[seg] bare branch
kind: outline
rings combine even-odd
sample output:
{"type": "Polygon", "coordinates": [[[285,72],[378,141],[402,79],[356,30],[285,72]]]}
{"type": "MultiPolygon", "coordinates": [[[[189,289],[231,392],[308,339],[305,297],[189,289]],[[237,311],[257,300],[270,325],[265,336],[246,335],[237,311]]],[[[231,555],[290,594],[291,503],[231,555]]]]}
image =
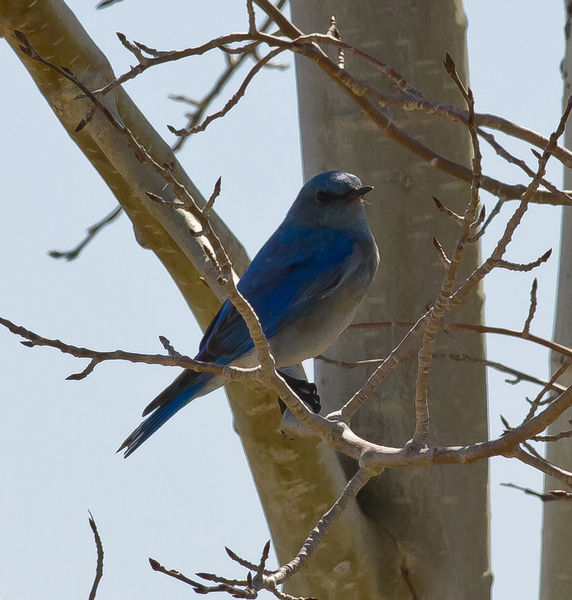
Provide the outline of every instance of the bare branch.
{"type": "MultiPolygon", "coordinates": [[[[493,135],[485,131],[481,128],[477,129],[478,134],[490,144],[498,155],[511,164],[514,164],[530,177],[534,177],[534,171],[527,165],[525,161],[516,157],[506,150],[496,139],[493,135]]],[[[544,186],[556,196],[561,196],[563,201],[567,202],[572,200],[572,197],[567,193],[559,189],[544,178],[542,178],[540,183],[544,186]]]]}
{"type": "Polygon", "coordinates": [[[257,31],[255,13],[253,5],[252,0],[246,0],[246,4],[248,16],[249,28],[249,33],[254,35],[257,31]]]}
{"type": "Polygon", "coordinates": [[[95,600],[99,584],[103,576],[103,570],[104,552],[102,543],[93,515],[89,511],[89,524],[93,533],[97,554],[96,573],[94,579],[88,598],[88,600],[95,600]]]}
{"type": "MultiPolygon", "coordinates": [[[[77,373],[71,374],[65,378],[70,381],[77,381],[85,378],[92,373],[95,368],[101,361],[94,358],[88,364],[82,371],[77,373]]],[[[23,342],[23,344],[28,345],[23,342]]]]}
{"type": "Polygon", "coordinates": [[[441,285],[438,297],[432,307],[427,314],[427,319],[424,327],[422,347],[419,352],[415,397],[415,411],[416,417],[415,430],[411,443],[414,447],[421,448],[428,438],[430,423],[427,390],[436,336],[445,315],[451,308],[450,299],[457,275],[458,269],[464,258],[466,245],[474,232],[473,228],[478,219],[480,208],[479,192],[482,177],[480,148],[474,120],[474,98],[470,88],[465,88],[456,71],[455,63],[448,53],[444,64],[447,71],[464,97],[468,107],[469,115],[467,123],[473,147],[473,178],[471,186],[471,197],[462,217],[462,230],[455,247],[452,257],[448,258],[438,242],[433,237],[433,243],[441,253],[447,269],[441,285]]]}
{"type": "Polygon", "coordinates": [[[480,281],[493,269],[498,261],[502,259],[508,245],[528,208],[531,199],[537,191],[541,180],[545,173],[546,165],[552,154],[558,140],[563,133],[572,108],[572,96],[568,101],[556,130],[551,134],[549,142],[539,160],[537,173],[521,197],[519,204],[506,224],[504,232],[490,256],[484,263],[473,271],[465,281],[455,292],[451,298],[451,304],[456,305],[462,303],[467,295],[474,287],[480,281]]]}
{"type": "Polygon", "coordinates": [[[449,217],[453,219],[455,223],[461,227],[463,226],[463,217],[450,209],[441,203],[441,201],[434,196],[432,196],[433,201],[439,210],[449,217]]]}
{"type": "Polygon", "coordinates": [[[249,84],[257,73],[270,61],[284,51],[284,48],[279,48],[270,52],[256,63],[249,72],[241,85],[237,91],[227,102],[223,108],[207,117],[202,123],[195,125],[190,129],[185,128],[181,129],[177,129],[168,124],[168,128],[172,133],[180,137],[184,137],[196,133],[204,131],[210,123],[225,116],[233,107],[237,105],[239,101],[244,95],[249,84]]]}
{"type": "Polygon", "coordinates": [[[121,1],[123,0],[101,0],[96,6],[97,9],[105,8],[121,1]]]}
{"type": "Polygon", "coordinates": [[[354,499],[359,491],[374,474],[378,474],[381,471],[373,472],[369,472],[361,466],[359,469],[346,485],[341,495],[331,508],[324,514],[310,533],[301,548],[293,559],[286,564],[280,567],[277,571],[267,578],[263,578],[262,581],[268,580],[277,585],[283,582],[301,569],[314,551],[334,520],[340,515],[347,506],[350,500],[354,499]]]}
{"type": "MultiPolygon", "coordinates": [[[[327,35],[339,40],[341,40],[341,34],[336,21],[336,17],[332,15],[330,22],[330,27],[328,28],[327,35]]],[[[338,58],[337,65],[339,69],[345,69],[345,54],[343,46],[338,46],[338,58]]]]}
{"type": "MultiPolygon", "coordinates": [[[[193,100],[189,99],[185,96],[177,95],[171,96],[172,99],[186,102],[196,107],[195,111],[188,115],[188,123],[184,129],[191,130],[201,122],[206,112],[213,101],[222,91],[225,86],[230,80],[238,68],[251,56],[258,60],[256,52],[259,43],[255,43],[252,47],[250,51],[243,47],[243,51],[232,60],[228,60],[226,68],[220,75],[208,93],[200,100],[193,100]]],[[[263,24],[259,27],[258,31],[263,33],[267,32],[273,23],[273,19],[267,18],[263,24]]],[[[172,147],[175,152],[181,149],[188,137],[179,137],[172,147]]],[[[264,67],[269,68],[273,67],[282,69],[287,67],[281,64],[276,65],[268,61],[264,67]]],[[[276,5],[276,9],[281,9],[287,0],[279,0],[276,5]]]]}
{"type": "Polygon", "coordinates": [[[553,442],[561,439],[568,438],[572,438],[572,430],[568,430],[552,435],[539,435],[532,437],[533,441],[544,442],[553,442]]]}
{"type": "Polygon", "coordinates": [[[530,293],[530,302],[528,314],[523,328],[523,334],[527,335],[530,331],[530,326],[534,317],[536,311],[537,305],[537,289],[538,283],[536,277],[533,281],[530,293]]]}
{"type": "Polygon", "coordinates": [[[513,456],[522,462],[537,469],[554,478],[564,483],[570,487],[572,487],[572,473],[554,465],[541,457],[532,455],[526,452],[519,446],[518,446],[512,451],[511,456],[513,456]]]}
{"type": "Polygon", "coordinates": [[[476,232],[471,241],[476,241],[482,237],[485,233],[489,225],[500,212],[502,207],[506,201],[506,199],[501,197],[497,202],[490,213],[480,230],[476,232]]]}
{"type": "Polygon", "coordinates": [[[447,256],[441,244],[437,238],[433,236],[432,239],[433,244],[437,251],[441,262],[445,268],[449,268],[451,264],[451,260],[447,256]]]}
{"type": "Polygon", "coordinates": [[[257,580],[260,581],[264,576],[266,561],[268,560],[270,547],[270,540],[268,540],[264,547],[259,563],[256,569],[253,581],[256,582],[257,580]]]}
{"type": "MultiPolygon", "coordinates": [[[[462,353],[447,353],[433,352],[433,358],[440,360],[449,360],[461,362],[471,362],[484,365],[498,371],[512,376],[512,379],[505,379],[506,384],[515,385],[523,381],[529,382],[541,386],[547,386],[548,389],[559,393],[565,391],[565,387],[554,382],[543,380],[499,362],[462,353]]],[[[333,359],[320,354],[315,359],[331,364],[350,369],[366,365],[376,365],[384,362],[381,358],[350,361],[345,361],[333,359]]],[[[403,357],[403,360],[412,360],[418,356],[411,354],[403,357]]]]}
{"type": "Polygon", "coordinates": [[[113,360],[120,360],[129,362],[181,367],[202,372],[209,372],[229,380],[241,380],[254,379],[259,380],[263,377],[259,367],[249,368],[226,366],[194,360],[189,357],[176,354],[164,355],[135,353],[120,350],[110,351],[98,351],[71,345],[56,339],[45,338],[36,333],[16,324],[0,316],[0,324],[16,335],[23,336],[27,341],[21,343],[28,347],[43,346],[54,348],[77,358],[89,358],[91,362],[82,373],[69,376],[68,380],[77,380],[83,378],[93,371],[94,367],[101,362],[113,360]]]}
{"type": "Polygon", "coordinates": [[[221,185],[222,179],[220,175],[216,182],[212,193],[205,205],[202,211],[204,215],[208,217],[209,212],[213,207],[216,200],[220,194],[221,190],[221,185]]]}
{"type": "Polygon", "coordinates": [[[160,335],[159,339],[161,343],[170,356],[177,357],[181,357],[181,354],[177,351],[174,348],[171,344],[169,340],[169,339],[164,336],[160,335]]]}
{"type": "Polygon", "coordinates": [[[519,490],[523,492],[528,495],[532,495],[538,498],[544,502],[547,502],[559,500],[572,500],[572,492],[568,492],[564,490],[551,490],[547,492],[543,493],[538,492],[531,489],[519,486],[512,483],[501,483],[502,486],[511,488],[519,490]]]}
{"type": "Polygon", "coordinates": [[[48,252],[49,256],[57,259],[64,258],[68,261],[74,260],[81,252],[94,238],[101,230],[114,221],[115,221],[122,211],[122,206],[117,206],[116,208],[102,219],[88,228],[86,237],[76,246],[72,249],[67,251],[62,251],[52,250],[48,252]]]}
{"type": "Polygon", "coordinates": [[[553,373],[549,381],[538,394],[534,400],[531,404],[529,411],[524,420],[525,422],[532,418],[538,409],[543,397],[546,393],[558,379],[568,368],[571,362],[570,358],[566,358],[562,363],[558,369],[553,373]]]}
{"type": "Polygon", "coordinates": [[[243,586],[247,585],[247,581],[239,579],[231,579],[219,576],[209,573],[199,572],[195,574],[200,578],[217,583],[224,583],[228,585],[235,586],[243,586]]]}
{"type": "MultiPolygon", "coordinates": [[[[552,341],[529,333],[525,335],[522,331],[505,328],[463,323],[441,323],[440,328],[445,331],[469,331],[481,334],[491,333],[516,338],[534,343],[547,348],[552,351],[567,357],[572,357],[572,348],[567,347],[552,341]]],[[[350,325],[348,329],[384,328],[395,327],[412,328],[417,325],[412,322],[406,322],[398,321],[396,322],[385,322],[355,323],[350,325]]]]}
{"type": "MultiPolygon", "coordinates": [[[[239,564],[244,567],[252,571],[257,571],[258,567],[259,566],[241,557],[229,548],[225,546],[225,550],[227,554],[231,559],[239,564]]],[[[264,569],[263,572],[265,574],[271,574],[271,571],[264,569]]]]}
{"type": "Polygon", "coordinates": [[[517,263],[511,262],[504,260],[499,260],[494,262],[494,267],[498,268],[502,268],[508,270],[522,272],[528,272],[539,266],[544,263],[550,258],[552,251],[550,248],[549,250],[536,260],[529,263],[517,263]]]}
{"type": "MultiPolygon", "coordinates": [[[[297,44],[312,44],[316,42],[343,47],[374,66],[389,77],[404,93],[400,95],[393,95],[379,93],[363,83],[352,86],[364,90],[364,94],[368,93],[383,106],[388,105],[400,106],[407,111],[418,110],[441,116],[466,124],[468,120],[468,112],[457,107],[433,102],[426,99],[423,94],[408,84],[404,77],[398,73],[391,67],[362,51],[332,36],[320,34],[313,34],[305,35],[282,14],[274,8],[268,0],[254,0],[267,14],[273,18],[280,27],[283,33],[289,37],[297,44]]],[[[504,118],[489,114],[475,114],[475,125],[499,130],[508,135],[529,143],[541,148],[545,148],[549,140],[545,137],[531,130],[518,125],[504,118]]],[[[554,150],[554,156],[566,166],[572,167],[572,152],[561,146],[556,146],[554,150]]],[[[314,52],[313,57],[331,76],[336,77],[335,73],[329,71],[324,60],[318,60],[318,56],[314,52]]],[[[322,51],[320,58],[327,59],[322,51]]]]}
{"type": "Polygon", "coordinates": [[[244,589],[236,586],[225,583],[220,583],[215,586],[207,586],[202,583],[193,580],[176,570],[168,569],[154,559],[149,558],[150,567],[155,571],[160,572],[193,587],[195,592],[201,594],[205,594],[213,592],[226,592],[237,598],[248,598],[253,599],[257,597],[257,593],[248,587],[248,582],[239,580],[238,586],[245,585],[244,589]]]}

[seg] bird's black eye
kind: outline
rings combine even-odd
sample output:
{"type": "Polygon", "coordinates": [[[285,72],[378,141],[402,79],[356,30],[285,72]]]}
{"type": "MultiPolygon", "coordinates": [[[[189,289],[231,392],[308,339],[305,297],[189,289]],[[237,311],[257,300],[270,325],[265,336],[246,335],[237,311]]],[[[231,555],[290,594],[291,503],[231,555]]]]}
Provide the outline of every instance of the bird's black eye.
{"type": "Polygon", "coordinates": [[[315,197],[318,202],[323,202],[327,199],[327,195],[326,191],[322,190],[318,190],[316,193],[315,197]]]}

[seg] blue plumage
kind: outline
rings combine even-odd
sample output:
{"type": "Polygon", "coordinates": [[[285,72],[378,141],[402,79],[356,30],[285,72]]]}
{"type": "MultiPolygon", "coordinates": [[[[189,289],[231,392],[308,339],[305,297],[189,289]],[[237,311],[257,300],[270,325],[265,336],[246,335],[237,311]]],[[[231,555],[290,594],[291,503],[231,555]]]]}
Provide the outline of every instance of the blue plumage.
{"type": "MultiPolygon", "coordinates": [[[[354,175],[337,171],[330,171],[316,176],[304,185],[283,222],[258,253],[238,283],[238,289],[253,306],[271,346],[278,367],[290,366],[320,353],[328,347],[348,325],[374,277],[379,261],[378,249],[366,221],[362,197],[373,188],[366,186],[354,175]]],[[[208,374],[186,370],[145,408],[143,416],[149,415],[121,446],[126,458],[172,416],[194,398],[201,396],[224,384],[224,379],[208,374]]],[[[198,360],[245,366],[257,365],[256,355],[246,324],[228,299],[223,304],[206,331],[199,347],[198,360]]]]}

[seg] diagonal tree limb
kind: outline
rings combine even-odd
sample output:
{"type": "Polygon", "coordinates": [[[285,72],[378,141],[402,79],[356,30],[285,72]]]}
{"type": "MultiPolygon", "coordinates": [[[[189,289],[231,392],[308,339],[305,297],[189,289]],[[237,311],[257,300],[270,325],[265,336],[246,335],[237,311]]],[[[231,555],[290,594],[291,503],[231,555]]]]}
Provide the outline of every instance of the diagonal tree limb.
{"type": "MultiPolygon", "coordinates": [[[[0,0],[0,34],[4,35],[70,136],[105,180],[133,223],[137,238],[143,246],[152,249],[168,270],[194,313],[201,327],[205,328],[218,308],[222,294],[207,267],[202,241],[189,236],[189,217],[148,199],[146,191],[162,196],[164,180],[136,159],[132,150],[119,133],[98,114],[77,133],[76,128],[88,111],[90,103],[87,99],[77,100],[77,90],[59,75],[23,55],[19,48],[21,44],[11,31],[21,29],[37,51],[59,65],[71,65],[78,77],[92,89],[101,87],[114,78],[111,66],[62,0],[36,3],[33,11],[28,11],[28,3],[17,0],[0,0]]],[[[317,507],[333,503],[345,479],[334,452],[309,439],[290,442],[280,435],[278,427],[281,417],[273,394],[262,390],[260,385],[232,383],[227,389],[234,416],[234,423],[249,460],[258,491],[262,499],[278,556],[286,560],[297,551],[300,539],[314,524],[319,515],[317,507]],[[282,460],[284,452],[288,453],[289,461],[282,460]],[[300,493],[300,481],[305,491],[300,493]]],[[[196,199],[199,206],[204,206],[204,201],[170,150],[121,87],[105,95],[106,104],[144,147],[151,149],[160,164],[170,164],[174,175],[196,199]]],[[[245,252],[214,212],[211,216],[213,228],[222,241],[237,272],[242,274],[248,263],[245,252]]],[[[319,553],[311,567],[298,575],[299,583],[320,593],[326,583],[323,574],[331,563],[327,553],[319,553]]],[[[344,550],[344,558],[361,565],[367,555],[359,549],[363,541],[358,539],[354,548],[351,544],[344,550]]],[[[349,537],[355,536],[354,529],[340,528],[332,533],[335,546],[342,547],[349,537]]],[[[360,522],[361,516],[352,508],[349,522],[360,522]]]]}

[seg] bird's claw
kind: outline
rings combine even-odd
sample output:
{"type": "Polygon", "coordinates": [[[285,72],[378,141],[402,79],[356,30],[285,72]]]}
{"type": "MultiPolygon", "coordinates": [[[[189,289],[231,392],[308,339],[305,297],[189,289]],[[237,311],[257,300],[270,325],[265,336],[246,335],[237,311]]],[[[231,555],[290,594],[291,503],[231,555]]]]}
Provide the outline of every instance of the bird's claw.
{"type": "MultiPolygon", "coordinates": [[[[315,383],[311,383],[303,379],[296,378],[283,372],[279,372],[289,386],[296,394],[314,413],[318,414],[321,409],[320,397],[317,390],[315,383]]],[[[282,414],[284,414],[286,407],[282,400],[278,398],[282,414]]]]}

